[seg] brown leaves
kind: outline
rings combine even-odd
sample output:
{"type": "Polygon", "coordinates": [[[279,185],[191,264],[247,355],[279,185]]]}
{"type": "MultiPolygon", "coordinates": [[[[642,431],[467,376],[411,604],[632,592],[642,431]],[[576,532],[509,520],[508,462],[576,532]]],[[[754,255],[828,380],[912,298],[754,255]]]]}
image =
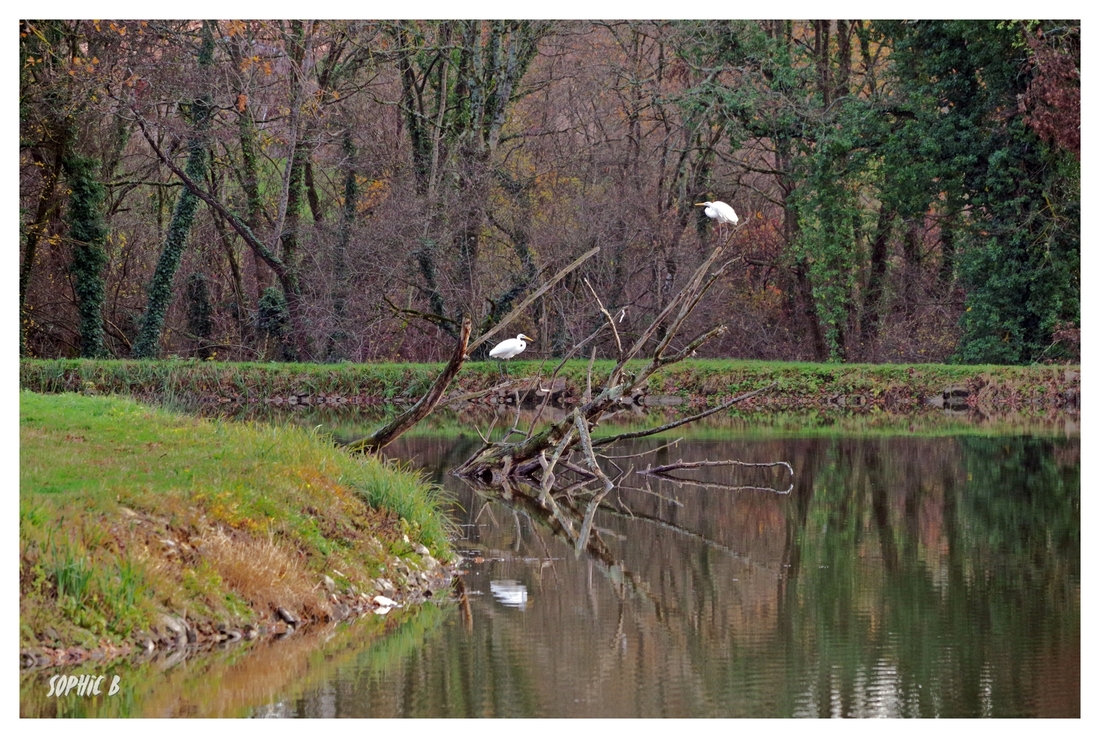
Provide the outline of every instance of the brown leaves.
{"type": "Polygon", "coordinates": [[[1080,157],[1080,72],[1079,53],[1070,43],[1059,43],[1044,36],[1041,30],[1027,39],[1033,53],[1030,63],[1035,72],[1026,92],[1020,101],[1026,112],[1025,121],[1037,134],[1045,140],[1080,157]]]}

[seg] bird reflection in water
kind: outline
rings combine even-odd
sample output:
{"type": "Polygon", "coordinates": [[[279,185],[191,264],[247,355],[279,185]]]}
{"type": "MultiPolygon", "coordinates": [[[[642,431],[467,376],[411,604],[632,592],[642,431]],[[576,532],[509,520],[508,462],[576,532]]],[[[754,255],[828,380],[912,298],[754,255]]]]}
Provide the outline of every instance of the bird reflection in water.
{"type": "Polygon", "coordinates": [[[515,607],[522,611],[525,610],[528,597],[526,586],[514,580],[498,580],[490,582],[490,590],[498,602],[508,607],[515,607]]]}

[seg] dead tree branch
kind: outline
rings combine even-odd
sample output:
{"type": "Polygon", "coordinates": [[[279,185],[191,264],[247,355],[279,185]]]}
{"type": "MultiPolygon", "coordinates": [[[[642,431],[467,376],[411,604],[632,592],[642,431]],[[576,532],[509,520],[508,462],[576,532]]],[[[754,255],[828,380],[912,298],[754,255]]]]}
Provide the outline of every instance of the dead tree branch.
{"type": "Polygon", "coordinates": [[[690,462],[685,462],[681,459],[676,462],[656,467],[648,467],[640,473],[645,474],[662,474],[677,470],[731,466],[754,467],[769,467],[784,466],[793,477],[794,473],[792,466],[786,461],[772,462],[744,462],[736,460],[718,460],[714,461],[706,460],[690,462]]]}
{"type": "Polygon", "coordinates": [[[468,352],[472,352],[489,339],[511,323],[513,319],[519,315],[533,302],[555,284],[590,258],[600,251],[600,247],[594,247],[557,273],[526,298],[516,307],[512,310],[494,327],[476,339],[468,348],[468,352]]]}
{"type": "Polygon", "coordinates": [[[675,483],[679,486],[689,484],[706,488],[721,489],[732,491],[754,490],[759,491],[771,491],[780,494],[789,494],[793,489],[794,470],[790,464],[784,461],[772,462],[746,462],[735,460],[708,460],[685,462],[681,459],[674,463],[653,467],[649,467],[637,473],[648,476],[655,476],[675,483]],[[779,490],[774,488],[744,485],[733,485],[721,482],[701,481],[674,476],[669,473],[678,470],[721,467],[729,466],[752,467],[764,467],[773,468],[779,466],[785,467],[788,471],[792,482],[786,490],[779,490]]]}
{"type": "Polygon", "coordinates": [[[735,404],[762,393],[775,386],[775,381],[773,383],[754,391],[740,395],[720,405],[689,417],[680,419],[655,428],[625,433],[601,439],[595,443],[598,447],[624,440],[649,436],[676,428],[686,424],[700,420],[714,414],[730,408],[735,404]]]}
{"type": "Polygon", "coordinates": [[[600,311],[605,317],[613,333],[617,349],[617,358],[622,361],[623,355],[623,350],[622,343],[613,318],[604,306],[598,295],[586,277],[583,281],[596,301],[600,311]]]}
{"type": "MultiPolygon", "coordinates": [[[[586,284],[605,319],[582,344],[586,343],[605,327],[610,325],[616,341],[617,363],[600,387],[593,382],[591,360],[586,377],[586,385],[582,399],[565,417],[537,431],[534,426],[523,441],[511,442],[506,438],[486,445],[451,473],[457,476],[484,480],[500,478],[502,468],[509,477],[532,479],[541,471],[543,478],[536,483],[546,497],[553,486],[555,466],[601,482],[605,492],[614,486],[599,465],[594,449],[622,440],[647,436],[702,419],[767,390],[773,385],[741,395],[714,408],[656,428],[593,441],[590,432],[621,400],[643,386],[657,370],[692,356],[699,347],[725,330],[724,326],[717,326],[704,331],[679,350],[669,353],[672,343],[707,291],[736,258],[720,263],[724,245],[718,245],[690,277],[685,285],[665,306],[629,349],[625,350],[612,317],[587,279],[586,284]],[[628,370],[628,363],[639,358],[650,345],[649,361],[636,371],[628,370]],[[580,451],[579,463],[570,462],[569,457],[574,448],[580,451]],[[553,462],[546,458],[552,450],[553,462]]],[[[580,349],[577,345],[569,355],[580,349]]]]}
{"type": "Polygon", "coordinates": [[[465,319],[462,324],[458,341],[449,363],[437,377],[431,388],[414,405],[381,428],[364,438],[348,444],[347,449],[354,452],[375,452],[383,448],[431,413],[439,402],[451,381],[458,373],[467,355],[467,346],[471,330],[471,320],[465,319]]]}

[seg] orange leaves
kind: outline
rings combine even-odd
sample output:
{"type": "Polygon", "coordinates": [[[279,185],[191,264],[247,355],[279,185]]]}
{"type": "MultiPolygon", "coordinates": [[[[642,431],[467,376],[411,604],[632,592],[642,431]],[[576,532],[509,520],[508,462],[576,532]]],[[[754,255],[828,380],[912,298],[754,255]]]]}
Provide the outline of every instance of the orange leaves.
{"type": "Polygon", "coordinates": [[[273,74],[274,68],[271,59],[265,59],[257,54],[241,58],[240,68],[243,73],[255,69],[257,69],[266,75],[273,74]]]}
{"type": "Polygon", "coordinates": [[[358,208],[359,211],[368,211],[378,205],[385,200],[389,193],[390,186],[388,180],[375,179],[370,181],[362,191],[359,199],[358,208]]]}
{"type": "Polygon", "coordinates": [[[230,20],[225,25],[226,34],[230,37],[235,37],[244,34],[247,29],[247,25],[244,21],[238,20],[230,20]]]}
{"type": "Polygon", "coordinates": [[[248,95],[242,93],[237,96],[236,104],[235,107],[237,111],[242,113],[246,110],[248,102],[248,95]]]}

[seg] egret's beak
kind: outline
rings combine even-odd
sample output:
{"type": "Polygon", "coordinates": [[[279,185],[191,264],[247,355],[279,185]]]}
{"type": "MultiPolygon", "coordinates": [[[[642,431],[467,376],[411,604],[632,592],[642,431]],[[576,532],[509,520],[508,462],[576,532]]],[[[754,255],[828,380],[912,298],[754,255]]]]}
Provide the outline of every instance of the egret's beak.
{"type": "Polygon", "coordinates": [[[704,206],[708,203],[696,203],[693,205],[698,206],[704,206]]]}

